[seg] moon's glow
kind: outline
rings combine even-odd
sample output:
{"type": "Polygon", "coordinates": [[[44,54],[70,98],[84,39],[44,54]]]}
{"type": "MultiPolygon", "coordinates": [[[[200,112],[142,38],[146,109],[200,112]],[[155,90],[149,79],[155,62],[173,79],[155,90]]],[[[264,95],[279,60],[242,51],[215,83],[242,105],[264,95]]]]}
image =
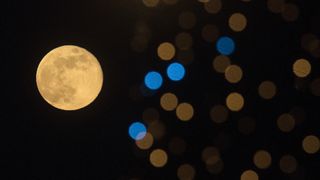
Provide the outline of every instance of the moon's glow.
{"type": "Polygon", "coordinates": [[[38,89],[42,97],[50,104],[58,109],[67,110],[77,110],[86,106],[93,102],[101,91],[103,80],[103,73],[100,65],[96,57],[86,50],[77,46],[68,45],[66,46],[62,46],[52,50],[42,59],[38,67],[36,75],[36,81],[38,89]]]}

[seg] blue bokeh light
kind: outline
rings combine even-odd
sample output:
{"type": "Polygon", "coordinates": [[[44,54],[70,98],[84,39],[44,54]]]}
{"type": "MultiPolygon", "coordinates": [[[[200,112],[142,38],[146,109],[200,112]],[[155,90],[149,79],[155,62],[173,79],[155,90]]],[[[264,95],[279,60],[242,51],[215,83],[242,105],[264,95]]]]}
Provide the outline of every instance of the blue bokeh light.
{"type": "Polygon", "coordinates": [[[149,71],[145,77],[144,82],[147,88],[151,89],[152,90],[156,90],[160,88],[163,82],[162,76],[158,72],[152,71],[150,73],[149,71]]]}
{"type": "Polygon", "coordinates": [[[179,63],[173,63],[169,65],[167,69],[167,74],[170,80],[171,79],[173,81],[178,81],[182,80],[185,75],[185,69],[183,65],[179,63]]]}
{"type": "Polygon", "coordinates": [[[229,37],[225,36],[221,37],[220,37],[217,42],[216,45],[218,52],[222,54],[223,55],[229,55],[233,53],[235,49],[235,44],[234,40],[229,37]]]}
{"type": "Polygon", "coordinates": [[[139,122],[135,122],[131,124],[128,131],[129,131],[129,134],[132,139],[136,140],[140,140],[144,138],[147,132],[145,125],[139,122]]]}

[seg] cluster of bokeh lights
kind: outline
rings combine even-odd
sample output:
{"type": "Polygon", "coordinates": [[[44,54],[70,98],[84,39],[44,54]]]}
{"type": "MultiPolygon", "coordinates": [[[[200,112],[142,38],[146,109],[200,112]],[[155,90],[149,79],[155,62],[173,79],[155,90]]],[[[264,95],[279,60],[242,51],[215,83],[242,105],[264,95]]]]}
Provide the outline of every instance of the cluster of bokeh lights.
{"type": "MultiPolygon", "coordinates": [[[[178,24],[182,31],[177,34],[172,42],[168,41],[159,43],[156,50],[157,58],[167,65],[166,71],[149,71],[144,78],[144,84],[149,90],[156,91],[162,93],[159,98],[160,106],[166,113],[174,113],[176,118],[182,123],[187,123],[193,119],[197,109],[192,103],[181,100],[180,96],[172,91],[163,93],[159,90],[167,79],[171,81],[176,82],[185,79],[188,66],[194,61],[194,53],[193,49],[194,37],[190,31],[197,25],[197,16],[191,11],[182,11],[178,17],[178,24]]],[[[160,111],[156,108],[148,108],[143,112],[142,119],[146,125],[137,122],[131,125],[128,132],[138,148],[142,150],[147,150],[150,164],[157,168],[162,168],[168,163],[171,154],[176,155],[182,155],[186,150],[187,142],[182,137],[171,137],[168,143],[168,149],[161,147],[153,148],[154,143],[163,138],[167,130],[164,122],[160,120],[160,111]]],[[[215,47],[215,54],[212,62],[212,66],[215,73],[223,75],[224,80],[234,86],[241,86],[246,73],[240,65],[233,62],[232,58],[237,55],[235,38],[231,35],[221,34],[220,27],[214,24],[207,24],[202,27],[201,35],[204,41],[215,47]]],[[[299,163],[295,156],[289,153],[282,153],[279,157],[273,156],[272,150],[265,148],[256,148],[250,158],[253,166],[243,169],[239,176],[239,180],[260,180],[260,171],[262,175],[266,169],[270,169],[275,163],[284,174],[289,175],[297,171],[299,163]]],[[[223,99],[223,101],[215,104],[209,110],[208,114],[215,126],[226,123],[232,114],[240,113],[247,106],[246,95],[234,88],[223,99]]],[[[220,174],[223,170],[225,161],[221,155],[222,151],[219,147],[210,144],[203,149],[200,156],[208,172],[212,174],[220,174]]],[[[290,111],[278,114],[274,122],[279,132],[287,134],[295,130],[299,123],[304,118],[300,114],[304,112],[302,108],[293,107],[290,111]]],[[[287,22],[293,22],[299,18],[299,9],[297,5],[283,0],[266,0],[266,6],[269,11],[274,14],[280,14],[283,20],[287,22]]],[[[267,79],[261,79],[255,88],[256,92],[263,102],[270,102],[277,98],[279,88],[274,81],[267,79]]],[[[233,12],[228,16],[227,23],[232,33],[236,33],[245,32],[250,24],[248,17],[242,12],[233,12]]],[[[295,59],[290,68],[293,75],[299,80],[309,77],[312,71],[312,66],[311,61],[306,58],[299,57],[295,59]]],[[[302,48],[315,57],[320,57],[320,43],[314,43],[320,41],[316,35],[312,34],[305,34],[302,38],[302,48]]],[[[301,147],[306,154],[315,154],[319,152],[320,148],[320,140],[316,135],[308,134],[301,141],[301,147]]],[[[249,135],[256,131],[256,123],[255,118],[248,116],[239,118],[236,123],[239,132],[244,135],[249,135]]],[[[191,163],[182,162],[177,169],[177,176],[180,180],[195,179],[197,169],[191,163]]],[[[222,11],[224,5],[222,0],[197,0],[202,3],[205,12],[212,15],[215,15],[222,11]]],[[[150,8],[155,8],[163,3],[169,6],[177,4],[179,0],[142,0],[143,4],[150,8]]],[[[313,80],[310,84],[311,93],[316,96],[320,96],[320,77],[313,80]]],[[[245,3],[250,3],[252,0],[241,0],[245,3]]],[[[237,42],[237,46],[242,42],[237,42]]]]}

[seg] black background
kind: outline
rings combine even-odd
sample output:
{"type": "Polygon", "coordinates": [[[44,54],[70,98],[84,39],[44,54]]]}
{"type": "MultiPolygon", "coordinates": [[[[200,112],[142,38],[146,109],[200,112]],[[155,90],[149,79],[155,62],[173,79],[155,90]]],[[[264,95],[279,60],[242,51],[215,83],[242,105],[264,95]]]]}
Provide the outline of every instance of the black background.
{"type": "Polygon", "coordinates": [[[176,179],[176,170],[179,164],[186,162],[193,164],[197,172],[196,179],[238,179],[245,169],[255,169],[262,179],[318,179],[320,166],[319,155],[306,155],[301,148],[302,139],[309,134],[319,135],[319,98],[312,95],[308,89],[308,83],[319,75],[319,59],[313,57],[301,48],[301,37],[305,32],[320,35],[320,7],[316,1],[289,1],[297,4],[300,9],[300,16],[297,21],[289,23],[284,21],[280,15],[269,13],[265,1],[255,1],[248,3],[237,1],[223,1],[223,11],[217,15],[208,15],[198,1],[181,1],[173,6],[160,5],[156,8],[147,8],[139,0],[104,1],[100,0],[82,1],[44,1],[40,2],[11,0],[1,3],[3,8],[1,22],[2,40],[4,55],[1,66],[3,90],[1,116],[4,150],[4,179],[128,179],[132,178],[149,179],[176,179]],[[104,72],[104,85],[99,97],[89,106],[76,112],[67,112],[53,108],[42,99],[36,87],[35,76],[37,65],[45,54],[54,48],[65,44],[72,44],[84,47],[94,54],[100,61],[104,72]],[[167,148],[168,140],[173,136],[183,137],[187,143],[187,151],[182,157],[176,157],[169,154],[169,162],[164,168],[158,169],[151,166],[147,157],[135,157],[134,143],[127,134],[127,129],[130,123],[141,119],[144,108],[153,107],[160,109],[159,100],[161,94],[169,91],[175,92],[181,100],[193,103],[196,114],[192,121],[186,124],[178,121],[175,115],[161,111],[161,118],[167,126],[167,133],[163,140],[155,143],[154,147],[167,148]],[[162,88],[152,96],[133,101],[129,96],[129,91],[132,87],[141,84],[146,71],[154,69],[164,73],[167,64],[156,57],[156,48],[162,41],[173,41],[176,34],[183,31],[178,25],[178,15],[184,11],[193,11],[197,17],[196,28],[187,31],[193,34],[195,61],[187,67],[187,75],[182,82],[173,83],[166,79],[162,88]],[[201,28],[209,22],[218,25],[222,34],[233,37],[237,45],[235,53],[231,56],[233,63],[240,65],[245,73],[244,78],[239,85],[229,85],[222,76],[212,70],[212,60],[217,54],[214,44],[207,43],[201,37],[201,28]],[[209,117],[209,109],[215,104],[224,103],[226,97],[232,90],[244,94],[246,106],[240,113],[231,113],[227,123],[220,126],[213,124],[209,117]],[[213,175],[207,172],[201,160],[201,152],[206,146],[220,144],[228,143],[221,153],[225,164],[223,172],[218,175],[213,175]],[[275,121],[280,114],[288,111],[295,106],[302,108],[306,115],[306,120],[297,126],[292,133],[284,134],[277,129],[275,121]],[[152,37],[147,50],[143,53],[136,53],[131,50],[130,43],[133,37],[135,24],[140,20],[146,21],[152,31],[152,37]],[[305,80],[306,88],[301,90],[295,89],[295,77],[292,71],[292,63],[297,59],[303,57],[309,59],[313,69],[312,74],[305,80]],[[272,167],[265,171],[256,170],[252,162],[252,154],[260,148],[269,150],[273,159],[272,167]],[[248,27],[243,33],[233,33],[227,26],[227,18],[236,10],[247,15],[248,27]],[[291,176],[283,174],[279,169],[278,162],[280,157],[288,153],[294,155],[299,163],[298,172],[291,176]],[[278,86],[278,94],[273,100],[265,101],[257,95],[257,87],[262,80],[272,80],[278,86]],[[237,130],[236,120],[245,116],[255,117],[257,123],[256,132],[249,136],[241,135],[237,130]],[[226,141],[219,139],[221,133],[228,137],[226,141]]]}

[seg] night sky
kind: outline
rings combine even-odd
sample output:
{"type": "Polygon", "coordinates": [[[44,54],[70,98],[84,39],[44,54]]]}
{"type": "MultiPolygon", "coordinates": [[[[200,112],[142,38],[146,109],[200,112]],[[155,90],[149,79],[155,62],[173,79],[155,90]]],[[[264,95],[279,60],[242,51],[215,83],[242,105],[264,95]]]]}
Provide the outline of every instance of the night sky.
{"type": "MultiPolygon", "coordinates": [[[[248,170],[256,174],[260,180],[274,179],[315,180],[320,179],[320,160],[319,156],[320,120],[319,105],[320,97],[320,7],[317,1],[292,0],[280,1],[294,6],[299,11],[288,11],[284,7],[280,13],[274,13],[268,4],[273,0],[252,1],[247,2],[239,0],[221,0],[222,8],[217,13],[209,13],[203,2],[195,0],[178,0],[175,4],[166,3],[174,0],[125,0],[117,1],[105,0],[77,1],[29,1],[5,0],[2,4],[1,20],[2,42],[5,56],[1,58],[4,63],[1,67],[3,92],[0,117],[1,121],[3,165],[5,171],[2,179],[64,180],[97,179],[138,180],[179,179],[178,168],[183,164],[189,164],[196,174],[188,179],[224,179],[259,180],[254,177],[246,177],[243,173],[248,170]],[[39,62],[48,52],[57,47],[71,44],[85,48],[97,57],[103,70],[104,76],[103,88],[95,101],[85,108],[75,111],[65,111],[54,108],[43,99],[38,91],[35,76],[39,62]],[[215,58],[221,54],[216,45],[220,37],[230,37],[235,43],[235,51],[227,55],[232,64],[241,68],[243,75],[239,82],[231,83],[226,79],[224,74],[216,71],[212,65],[215,58]],[[151,129],[152,124],[147,117],[151,107],[154,113],[148,116],[166,128],[160,138],[155,138],[152,146],[146,150],[139,149],[127,132],[131,122],[142,122],[150,133],[155,133],[151,129]],[[179,119],[174,111],[166,111],[160,104],[160,99],[167,91],[175,94],[181,103],[185,102],[192,105],[195,112],[189,121],[184,122],[179,119]],[[173,62],[181,63],[187,72],[181,81],[172,81],[166,74],[166,68],[173,62]],[[163,76],[163,84],[158,90],[149,90],[143,81],[149,71],[157,71],[163,76]],[[235,32],[228,23],[229,16],[237,12],[243,14],[247,21],[246,27],[240,32],[235,32]],[[169,42],[175,46],[175,57],[168,61],[162,60],[157,49],[162,42],[169,42]],[[258,92],[258,88],[262,81],[271,81],[276,87],[276,93],[271,99],[263,99],[258,92]],[[156,148],[166,152],[168,160],[163,167],[157,168],[149,161],[149,156],[156,148]],[[238,111],[232,111],[225,99],[233,92],[241,93],[245,105],[238,111]],[[253,161],[255,153],[260,150],[267,151],[273,160],[267,168],[261,168],[253,161]],[[203,160],[203,151],[208,147],[213,147],[219,150],[218,164],[209,164],[203,160]],[[185,49],[179,49],[176,44],[176,36],[182,32],[186,33],[192,37],[192,47],[185,49]],[[304,59],[311,66],[311,72],[302,72],[306,76],[301,77],[294,72],[293,65],[299,59],[304,59]],[[215,105],[221,105],[227,113],[227,118],[222,122],[218,123],[209,115],[215,105]],[[294,126],[287,132],[282,131],[277,122],[284,112],[294,120],[294,126]],[[203,28],[209,24],[214,25],[219,30],[208,41],[203,36],[203,28]],[[182,139],[185,148],[181,153],[171,152],[172,138],[182,139]],[[251,132],[244,133],[239,130],[243,118],[250,118],[251,132]],[[190,19],[186,19],[187,28],[181,24],[181,14],[188,12],[195,17],[193,25],[190,19]],[[309,149],[316,148],[314,152],[308,153],[303,143],[307,136],[312,136],[317,140],[309,142],[309,149]],[[290,161],[281,165],[284,155],[294,158],[295,162],[290,161]],[[159,2],[153,7],[148,7],[147,2],[159,2]],[[140,38],[146,41],[134,41],[140,38]]],[[[285,128],[288,122],[284,121],[285,128]]]]}

